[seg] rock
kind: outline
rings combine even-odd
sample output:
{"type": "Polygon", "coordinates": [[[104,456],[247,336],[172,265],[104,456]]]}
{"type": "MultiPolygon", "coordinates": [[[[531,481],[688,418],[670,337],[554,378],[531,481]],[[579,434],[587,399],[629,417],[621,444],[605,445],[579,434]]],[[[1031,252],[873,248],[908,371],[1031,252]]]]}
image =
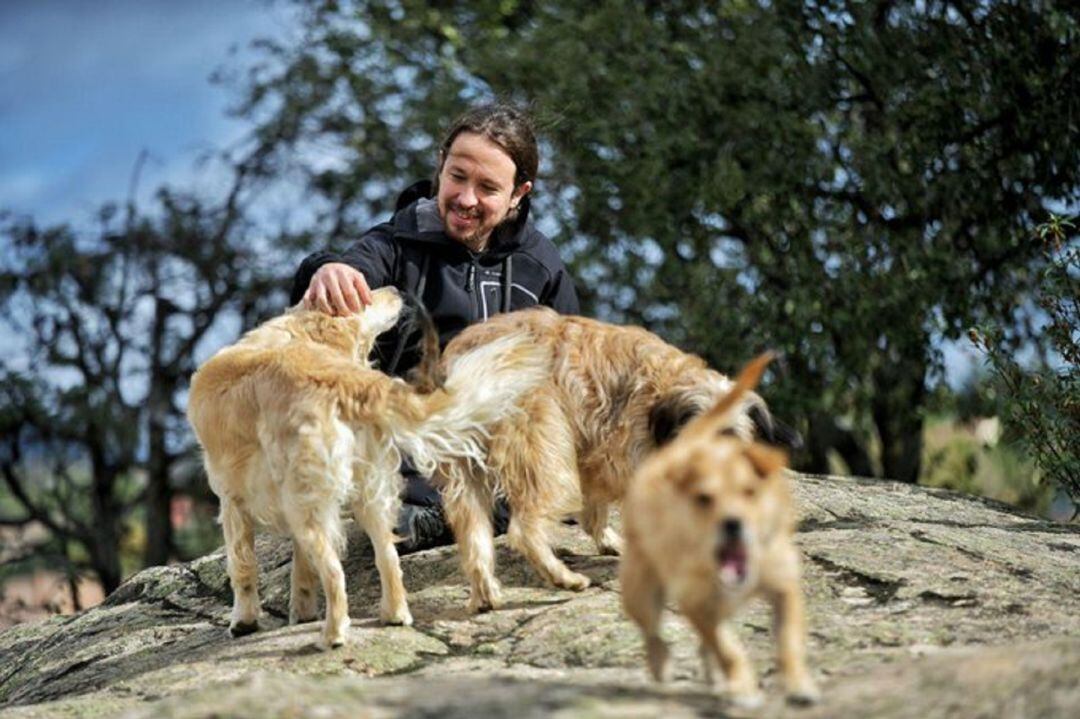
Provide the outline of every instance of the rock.
{"type": "MultiPolygon", "coordinates": [[[[673,683],[659,688],[646,680],[639,635],[620,610],[616,558],[595,556],[579,527],[560,526],[557,543],[573,569],[591,576],[594,587],[578,594],[549,588],[499,539],[498,562],[505,589],[506,608],[474,617],[465,611],[467,592],[452,546],[402,558],[415,626],[386,628],[377,622],[379,583],[366,539],[353,533],[346,563],[352,624],[347,647],[326,653],[314,648],[320,623],[286,626],[291,548],[286,540],[261,536],[258,542],[264,615],[257,633],[233,640],[226,631],[230,594],[221,551],[185,565],[151,568],[132,577],[99,607],[77,615],[13,627],[0,634],[0,713],[7,717],[380,717],[389,716],[488,717],[678,717],[726,715],[734,710],[699,683],[695,639],[681,618],[669,617],[664,631],[673,642],[673,683]]],[[[801,511],[799,542],[804,554],[812,668],[822,684],[824,703],[804,710],[784,706],[774,674],[770,618],[764,605],[754,605],[736,622],[762,676],[769,703],[755,716],[1004,717],[1072,717],[1080,701],[1080,528],[1041,521],[999,504],[944,491],[876,481],[800,476],[793,480],[801,511]]]]}

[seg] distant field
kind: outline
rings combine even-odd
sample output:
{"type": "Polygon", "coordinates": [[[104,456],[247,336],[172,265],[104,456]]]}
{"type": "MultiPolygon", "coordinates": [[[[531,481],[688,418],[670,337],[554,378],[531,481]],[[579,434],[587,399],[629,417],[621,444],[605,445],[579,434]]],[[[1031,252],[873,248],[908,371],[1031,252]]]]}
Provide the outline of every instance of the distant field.
{"type": "Polygon", "coordinates": [[[1042,516],[1060,521],[1068,520],[1072,514],[1072,506],[1066,495],[1047,482],[1033,463],[1002,439],[993,419],[962,423],[945,417],[928,419],[924,435],[923,470],[919,483],[924,486],[941,487],[998,500],[1042,516]]]}

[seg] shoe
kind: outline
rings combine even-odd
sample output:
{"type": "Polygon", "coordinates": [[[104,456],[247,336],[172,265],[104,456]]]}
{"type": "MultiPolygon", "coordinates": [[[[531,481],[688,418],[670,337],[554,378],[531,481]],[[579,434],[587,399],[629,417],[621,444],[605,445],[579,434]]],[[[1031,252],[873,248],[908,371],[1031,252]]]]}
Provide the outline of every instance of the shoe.
{"type": "Polygon", "coordinates": [[[447,545],[454,543],[454,537],[440,506],[424,506],[412,504],[403,504],[399,516],[399,520],[394,532],[403,540],[397,543],[398,555],[406,554],[434,547],[447,545]]]}
{"type": "Polygon", "coordinates": [[[493,529],[496,536],[502,535],[507,532],[511,515],[509,504],[503,497],[496,500],[493,515],[493,529]]]}

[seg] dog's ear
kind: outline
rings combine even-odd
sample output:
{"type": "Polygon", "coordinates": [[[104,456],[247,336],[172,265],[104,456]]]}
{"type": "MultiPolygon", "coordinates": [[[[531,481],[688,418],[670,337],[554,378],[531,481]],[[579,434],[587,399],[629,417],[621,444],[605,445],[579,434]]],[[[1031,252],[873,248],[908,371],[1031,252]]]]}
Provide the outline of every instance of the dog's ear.
{"type": "Polygon", "coordinates": [[[776,419],[763,405],[754,404],[749,407],[747,413],[754,426],[754,433],[757,438],[769,444],[780,446],[792,451],[801,450],[804,446],[803,438],[796,429],[776,419]]]}
{"type": "Polygon", "coordinates": [[[666,396],[651,408],[648,419],[650,435],[653,439],[655,446],[660,447],[672,440],[675,436],[697,413],[696,407],[680,394],[666,396]]]}
{"type": "Polygon", "coordinates": [[[734,424],[732,413],[740,404],[745,394],[753,390],[757,385],[767,366],[774,356],[773,352],[765,352],[758,356],[743,368],[730,391],[725,395],[709,410],[693,421],[692,427],[688,427],[688,432],[705,435],[714,434],[725,427],[734,424]]]}
{"type": "Polygon", "coordinates": [[[744,454],[760,478],[767,479],[787,466],[787,454],[779,449],[758,443],[753,443],[746,446],[744,454]]]}

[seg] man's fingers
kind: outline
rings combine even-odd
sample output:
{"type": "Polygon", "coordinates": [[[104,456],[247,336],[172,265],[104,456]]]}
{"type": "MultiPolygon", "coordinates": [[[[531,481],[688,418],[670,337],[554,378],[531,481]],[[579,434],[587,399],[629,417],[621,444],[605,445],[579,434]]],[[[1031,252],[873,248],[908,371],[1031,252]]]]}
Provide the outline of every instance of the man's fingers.
{"type": "Polygon", "coordinates": [[[320,268],[313,277],[304,301],[307,306],[312,306],[330,315],[339,316],[360,312],[364,306],[373,302],[372,293],[362,273],[356,269],[342,263],[330,263],[320,268]]]}
{"type": "Polygon", "coordinates": [[[304,307],[308,309],[322,312],[326,314],[332,314],[332,309],[329,304],[323,291],[322,285],[316,283],[311,285],[305,294],[303,300],[304,307]]]}
{"type": "Polygon", "coordinates": [[[342,296],[349,313],[359,313],[363,307],[361,298],[354,284],[350,283],[343,283],[339,285],[342,296]]]}
{"type": "Polygon", "coordinates": [[[373,301],[372,293],[362,273],[357,273],[353,279],[353,285],[359,296],[360,301],[365,305],[370,305],[373,301]]]}
{"type": "Polygon", "coordinates": [[[339,316],[345,315],[350,313],[350,309],[340,287],[337,283],[331,282],[328,285],[328,298],[333,310],[332,314],[339,316]]]}
{"type": "Polygon", "coordinates": [[[334,315],[334,309],[327,293],[325,286],[320,286],[316,291],[315,299],[316,301],[316,309],[328,315],[334,315]]]}

